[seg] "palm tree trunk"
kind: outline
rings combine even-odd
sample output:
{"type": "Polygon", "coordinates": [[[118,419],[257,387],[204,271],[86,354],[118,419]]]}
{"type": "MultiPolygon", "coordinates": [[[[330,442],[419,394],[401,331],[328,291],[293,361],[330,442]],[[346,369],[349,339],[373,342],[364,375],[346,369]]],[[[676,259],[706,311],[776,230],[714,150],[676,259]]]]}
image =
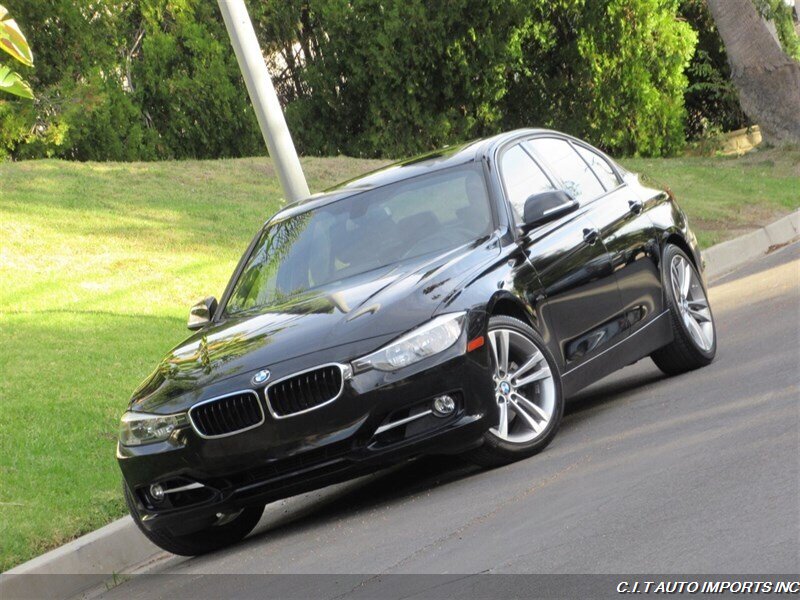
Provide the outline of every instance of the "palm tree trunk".
{"type": "Polygon", "coordinates": [[[741,106],[750,119],[759,124],[764,140],[774,145],[800,144],[800,64],[786,55],[772,37],[766,25],[758,14],[751,0],[707,0],[708,6],[723,40],[731,68],[732,80],[738,91],[741,106]]]}

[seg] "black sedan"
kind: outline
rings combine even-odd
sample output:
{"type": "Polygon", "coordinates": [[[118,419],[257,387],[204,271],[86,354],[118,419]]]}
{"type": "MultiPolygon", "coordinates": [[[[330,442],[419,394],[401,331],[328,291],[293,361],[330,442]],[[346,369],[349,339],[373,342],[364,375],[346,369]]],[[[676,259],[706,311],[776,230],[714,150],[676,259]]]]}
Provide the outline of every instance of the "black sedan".
{"type": "Polygon", "coordinates": [[[219,302],[211,297],[191,309],[188,327],[196,332],[169,353],[133,395],[121,424],[117,456],[125,479],[124,492],[132,516],[147,537],[166,550],[187,556],[207,552],[242,539],[254,528],[267,502],[314,489],[427,453],[462,453],[483,466],[499,465],[538,453],[555,437],[567,396],[620,368],[649,355],[666,374],[677,374],[709,364],[716,353],[715,326],[705,290],[697,241],[670,192],[648,187],[597,149],[572,137],[547,130],[519,130],[404,161],[288,206],[269,219],[250,243],[219,302]]]}

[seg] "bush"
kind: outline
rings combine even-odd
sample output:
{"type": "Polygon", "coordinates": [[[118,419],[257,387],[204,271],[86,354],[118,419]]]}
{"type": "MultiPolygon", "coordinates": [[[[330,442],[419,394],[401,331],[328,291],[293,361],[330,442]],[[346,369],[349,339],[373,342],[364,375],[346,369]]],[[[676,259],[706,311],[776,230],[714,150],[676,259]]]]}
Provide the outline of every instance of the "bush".
{"type": "MultiPolygon", "coordinates": [[[[685,70],[696,40],[690,26],[677,17],[678,0],[451,0],[444,5],[418,0],[267,0],[249,3],[260,40],[276,71],[276,82],[298,150],[307,155],[407,156],[453,142],[521,126],[551,126],[585,138],[614,153],[656,155],[676,152],[683,142],[685,70]]],[[[38,97],[33,109],[11,101],[0,104],[0,153],[16,157],[55,156],[85,160],[120,160],[238,156],[263,153],[263,142],[215,1],[203,0],[94,0],[90,2],[5,0],[27,29],[33,47],[39,49],[32,81],[38,97]]]]}
{"type": "Polygon", "coordinates": [[[23,158],[50,156],[83,160],[147,160],[168,158],[240,156],[263,153],[263,142],[216,4],[205,0],[111,0],[76,3],[71,0],[54,0],[49,3],[5,0],[31,33],[28,38],[37,50],[35,71],[31,79],[38,93],[33,111],[19,102],[0,102],[0,154],[23,158]]]}
{"type": "Polygon", "coordinates": [[[404,156],[499,129],[501,113],[495,107],[505,92],[507,68],[520,60],[520,50],[513,36],[522,13],[519,1],[452,0],[445,10],[426,1],[330,0],[315,3],[312,13],[301,3],[270,2],[259,22],[284,24],[273,29],[274,48],[283,50],[285,63],[292,59],[292,39],[301,37],[299,58],[278,83],[288,103],[287,114],[299,148],[307,154],[348,154],[358,156],[404,156]],[[297,28],[284,26],[295,21],[297,28]]]}
{"type": "Polygon", "coordinates": [[[536,124],[563,130],[588,140],[610,152],[622,154],[655,156],[673,153],[682,147],[684,118],[683,91],[687,84],[684,70],[692,54],[696,38],[689,25],[676,18],[677,2],[654,0],[607,0],[603,2],[565,1],[539,3],[524,41],[524,70],[515,74],[505,102],[507,126],[536,124]]]}
{"type": "Polygon", "coordinates": [[[709,139],[724,131],[738,130],[750,124],[739,103],[737,90],[730,79],[730,70],[724,45],[704,0],[681,0],[680,15],[690,23],[698,36],[698,42],[695,53],[687,69],[688,85],[684,94],[687,116],[685,131],[688,140],[709,139]]]}
{"type": "Polygon", "coordinates": [[[216,3],[208,0],[141,0],[141,29],[145,31],[141,47],[141,54],[133,65],[132,83],[133,96],[146,126],[158,133],[157,156],[164,158],[216,158],[260,154],[264,152],[264,145],[256,119],[216,3]]]}
{"type": "Polygon", "coordinates": [[[612,152],[657,155],[673,152],[683,144],[685,68],[691,56],[696,38],[690,27],[676,18],[677,1],[643,0],[608,0],[599,3],[574,0],[521,2],[512,0],[492,3],[464,0],[449,3],[446,11],[423,1],[326,0],[309,9],[307,3],[270,2],[261,14],[261,23],[278,23],[271,32],[272,50],[283,52],[285,68],[278,84],[288,104],[287,113],[299,147],[306,153],[393,156],[412,154],[448,143],[509,128],[537,125],[557,128],[587,138],[612,152]]]}

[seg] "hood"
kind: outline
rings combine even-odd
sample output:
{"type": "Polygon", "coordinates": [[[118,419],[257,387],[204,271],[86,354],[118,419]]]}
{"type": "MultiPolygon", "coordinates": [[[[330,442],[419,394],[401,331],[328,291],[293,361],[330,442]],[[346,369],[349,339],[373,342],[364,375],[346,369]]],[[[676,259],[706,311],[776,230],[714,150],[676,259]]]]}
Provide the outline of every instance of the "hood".
{"type": "MultiPolygon", "coordinates": [[[[498,252],[497,244],[484,239],[435,256],[429,255],[398,263],[306,292],[281,305],[230,317],[209,326],[191,336],[168,353],[153,372],[132,395],[131,408],[144,411],[153,410],[188,392],[197,399],[199,389],[232,377],[247,375],[264,368],[272,369],[274,377],[289,374],[299,369],[274,369],[279,363],[339,346],[362,342],[357,349],[372,348],[367,340],[383,343],[389,334],[400,334],[430,319],[444,300],[458,291],[460,284],[475,270],[498,252]]],[[[354,359],[344,350],[336,360],[342,361],[354,359]]]]}

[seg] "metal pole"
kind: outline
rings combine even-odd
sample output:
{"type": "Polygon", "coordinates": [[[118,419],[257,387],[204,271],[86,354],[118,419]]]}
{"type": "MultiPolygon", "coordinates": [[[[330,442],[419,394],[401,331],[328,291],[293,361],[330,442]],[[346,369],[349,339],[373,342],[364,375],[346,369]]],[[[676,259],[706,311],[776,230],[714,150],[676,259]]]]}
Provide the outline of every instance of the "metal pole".
{"type": "Polygon", "coordinates": [[[265,141],[286,198],[291,201],[297,200],[307,197],[310,192],[278,99],[267,68],[251,21],[243,0],[217,0],[221,12],[265,141]]]}

